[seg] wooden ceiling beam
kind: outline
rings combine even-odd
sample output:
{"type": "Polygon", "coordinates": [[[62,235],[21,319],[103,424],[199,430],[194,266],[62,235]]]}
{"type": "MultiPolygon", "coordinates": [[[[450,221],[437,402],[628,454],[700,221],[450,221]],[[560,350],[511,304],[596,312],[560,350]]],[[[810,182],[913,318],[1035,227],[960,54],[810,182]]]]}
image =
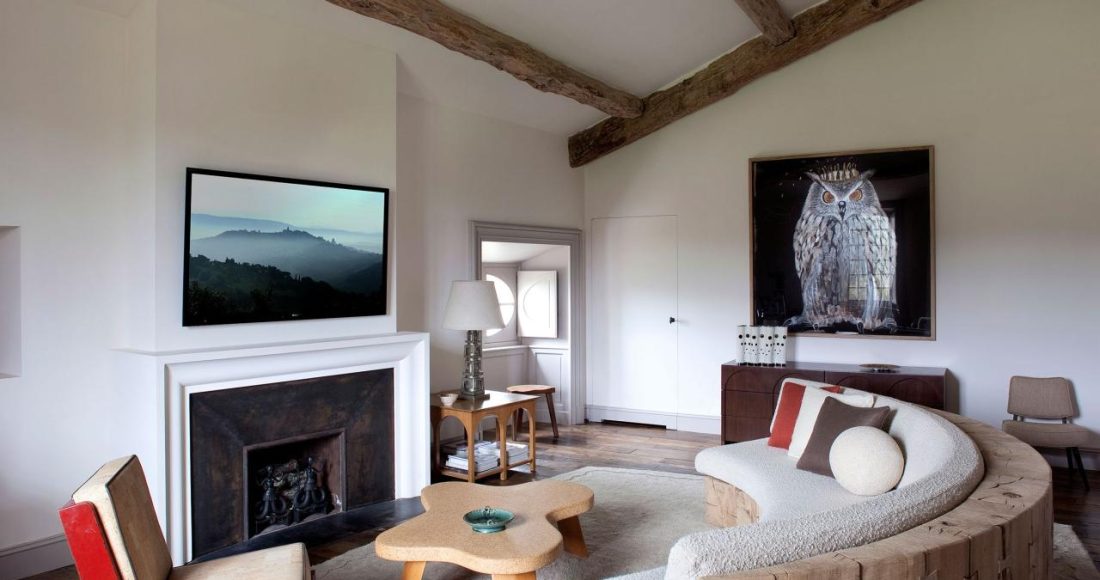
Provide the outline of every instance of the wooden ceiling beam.
{"type": "Polygon", "coordinates": [[[698,73],[668,88],[644,97],[644,114],[631,119],[609,118],[569,138],[570,166],[579,167],[640,139],[694,112],[732,95],[751,82],[821,49],[850,34],[920,1],[916,0],[828,0],[801,13],[792,19],[798,33],[790,40],[776,47],[765,38],[757,37],[717,59],[698,73]]]}
{"type": "Polygon", "coordinates": [[[362,15],[394,25],[436,42],[449,49],[487,63],[527,83],[538,90],[562,95],[600,110],[614,118],[632,118],[640,116],[643,109],[642,99],[568,67],[527,44],[448,7],[438,0],[326,0],[331,3],[362,15]]]}
{"type": "Polygon", "coordinates": [[[752,21],[765,37],[774,45],[783,44],[795,36],[796,31],[793,22],[784,13],[777,0],[734,0],[741,9],[752,21]]]}

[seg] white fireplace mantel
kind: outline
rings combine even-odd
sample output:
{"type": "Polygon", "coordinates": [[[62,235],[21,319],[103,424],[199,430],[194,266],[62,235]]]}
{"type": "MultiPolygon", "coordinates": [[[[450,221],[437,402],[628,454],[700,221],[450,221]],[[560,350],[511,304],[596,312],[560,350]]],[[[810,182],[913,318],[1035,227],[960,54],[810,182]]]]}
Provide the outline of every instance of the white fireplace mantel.
{"type": "Polygon", "coordinates": [[[156,506],[164,521],[165,533],[176,565],[191,560],[189,433],[189,395],[194,393],[388,368],[394,369],[395,493],[397,498],[416,497],[430,481],[429,363],[428,333],[397,333],[393,334],[317,341],[256,345],[234,348],[158,352],[122,350],[122,371],[144,384],[157,384],[156,447],[142,457],[156,506]]]}

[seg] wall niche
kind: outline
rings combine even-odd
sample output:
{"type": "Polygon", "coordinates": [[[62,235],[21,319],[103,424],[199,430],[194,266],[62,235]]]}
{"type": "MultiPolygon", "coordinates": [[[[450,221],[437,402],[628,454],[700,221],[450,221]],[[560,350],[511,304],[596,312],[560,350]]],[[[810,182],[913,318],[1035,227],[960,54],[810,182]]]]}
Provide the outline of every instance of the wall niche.
{"type": "Polygon", "coordinates": [[[15,377],[21,375],[21,303],[20,232],[17,226],[0,226],[0,379],[15,377]]]}

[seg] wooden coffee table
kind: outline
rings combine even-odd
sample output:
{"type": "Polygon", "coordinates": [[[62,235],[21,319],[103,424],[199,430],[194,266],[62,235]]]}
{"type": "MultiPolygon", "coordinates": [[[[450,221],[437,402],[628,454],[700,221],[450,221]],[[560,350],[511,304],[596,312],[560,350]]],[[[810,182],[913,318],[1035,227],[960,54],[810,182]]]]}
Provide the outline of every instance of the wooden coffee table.
{"type": "Polygon", "coordinates": [[[423,489],[421,500],[427,512],[380,534],[375,541],[376,553],[380,558],[405,562],[402,580],[420,580],[427,562],[449,562],[483,574],[490,574],[494,580],[535,580],[535,571],[552,562],[562,549],[583,558],[588,555],[578,517],[591,508],[594,500],[593,492],[583,485],[555,480],[542,480],[514,486],[500,487],[458,482],[439,483],[423,489]],[[516,515],[504,531],[491,534],[476,533],[461,519],[466,512],[486,506],[507,509],[516,515]]]}

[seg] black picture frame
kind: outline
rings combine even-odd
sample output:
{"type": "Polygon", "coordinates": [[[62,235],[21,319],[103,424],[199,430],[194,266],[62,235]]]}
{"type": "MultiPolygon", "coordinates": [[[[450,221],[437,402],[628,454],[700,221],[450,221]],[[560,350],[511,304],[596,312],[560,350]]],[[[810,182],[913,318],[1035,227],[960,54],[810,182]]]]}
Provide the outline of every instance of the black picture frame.
{"type": "MultiPolygon", "coordinates": [[[[751,318],[753,325],[787,326],[790,334],[835,337],[865,337],[936,340],[935,279],[935,158],[933,146],[911,147],[750,158],[751,318]],[[893,270],[879,266],[889,253],[876,250],[844,251],[846,267],[841,276],[828,268],[814,268],[809,265],[823,255],[822,263],[830,263],[836,245],[815,253],[804,250],[816,243],[806,233],[826,226],[806,221],[800,231],[798,225],[804,210],[811,213],[824,211],[819,207],[807,208],[807,198],[813,190],[825,200],[825,184],[813,179],[831,171],[836,183],[854,183],[866,173],[878,200],[897,244],[893,270]],[[796,258],[796,229],[799,233],[802,251],[796,258]],[[805,309],[804,296],[811,296],[814,306],[805,309]],[[868,291],[856,288],[857,283],[874,289],[867,300],[868,291]],[[803,288],[799,270],[805,272],[807,287],[803,288]],[[852,272],[863,267],[860,283],[852,272]],[[893,295],[884,280],[893,280],[893,295]],[[824,287],[837,288],[844,290],[822,291],[824,287]],[[879,258],[866,260],[868,254],[879,258]],[[831,309],[821,308],[833,302],[831,309]]],[[[837,244],[848,248],[865,243],[847,232],[868,231],[868,226],[844,225],[844,241],[837,244]]],[[[837,228],[822,238],[840,236],[837,228]]],[[[823,224],[836,217],[822,215],[823,224]]]]}
{"type": "Polygon", "coordinates": [[[186,327],[249,323],[388,315],[390,199],[389,188],[189,167],[186,171],[186,196],[183,277],[182,325],[186,327]],[[282,210],[293,212],[294,207],[317,209],[325,203],[336,204],[339,197],[348,205],[371,205],[373,216],[364,216],[364,230],[353,230],[314,224],[299,224],[269,218],[282,210]],[[212,204],[227,206],[248,204],[246,189],[256,203],[254,215],[216,215],[204,213],[212,204]],[[206,191],[214,185],[221,185],[221,191],[206,191]],[[381,197],[357,199],[358,194],[381,197]],[[292,256],[283,249],[303,252],[292,256]],[[225,227],[217,236],[205,236],[225,227]],[[203,237],[191,239],[198,229],[203,237]],[[201,253],[191,255],[198,245],[201,253]]]}

